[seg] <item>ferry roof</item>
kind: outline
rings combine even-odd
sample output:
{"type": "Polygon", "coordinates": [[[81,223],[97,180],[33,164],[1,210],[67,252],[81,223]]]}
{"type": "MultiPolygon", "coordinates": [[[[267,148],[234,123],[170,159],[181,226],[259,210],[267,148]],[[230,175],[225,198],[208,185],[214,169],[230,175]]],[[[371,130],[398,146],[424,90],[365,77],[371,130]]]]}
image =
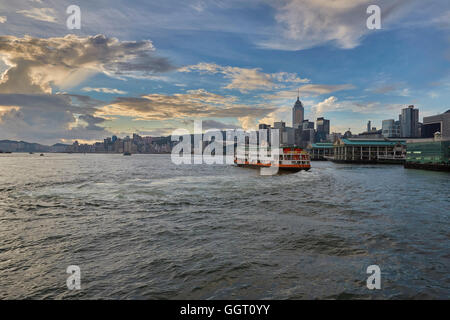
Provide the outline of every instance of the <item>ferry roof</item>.
{"type": "Polygon", "coordinates": [[[393,146],[399,144],[406,145],[405,141],[385,140],[365,140],[361,139],[361,140],[352,139],[352,140],[343,138],[345,139],[341,139],[341,142],[346,145],[370,146],[393,146]]]}

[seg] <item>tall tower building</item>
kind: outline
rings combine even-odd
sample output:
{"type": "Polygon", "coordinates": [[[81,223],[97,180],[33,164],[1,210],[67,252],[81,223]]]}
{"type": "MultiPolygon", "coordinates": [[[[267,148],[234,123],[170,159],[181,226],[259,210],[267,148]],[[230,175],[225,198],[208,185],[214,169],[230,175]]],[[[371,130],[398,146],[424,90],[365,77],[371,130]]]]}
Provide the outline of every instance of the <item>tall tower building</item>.
{"type": "Polygon", "coordinates": [[[292,110],[292,124],[293,128],[297,128],[301,127],[304,119],[304,108],[301,101],[299,99],[299,93],[297,99],[297,100],[292,110]]]}
{"type": "Polygon", "coordinates": [[[414,109],[414,105],[411,105],[406,108],[402,109],[402,111],[400,119],[400,124],[401,136],[404,137],[418,137],[419,135],[419,111],[418,109],[414,109]]]}

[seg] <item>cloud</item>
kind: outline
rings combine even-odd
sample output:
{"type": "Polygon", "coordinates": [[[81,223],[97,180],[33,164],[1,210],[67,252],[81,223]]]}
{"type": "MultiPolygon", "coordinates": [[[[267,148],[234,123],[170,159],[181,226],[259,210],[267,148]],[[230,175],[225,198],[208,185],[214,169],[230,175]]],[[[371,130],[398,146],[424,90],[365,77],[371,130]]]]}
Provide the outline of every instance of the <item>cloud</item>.
{"type": "Polygon", "coordinates": [[[63,89],[69,88],[80,83],[88,77],[97,73],[102,73],[114,77],[128,77],[148,75],[169,71],[174,68],[166,58],[155,56],[152,42],[148,40],[140,41],[120,41],[115,38],[108,38],[103,35],[84,37],[73,35],[68,35],[64,37],[46,38],[35,38],[27,36],[20,38],[12,36],[0,36],[0,57],[9,68],[1,75],[0,86],[0,93],[52,93],[52,85],[63,89]]]}
{"type": "Polygon", "coordinates": [[[355,112],[361,114],[384,114],[388,113],[399,112],[400,109],[405,107],[405,105],[401,104],[384,103],[384,104],[377,102],[359,102],[344,100],[339,102],[336,96],[331,96],[318,103],[312,106],[312,112],[315,117],[323,116],[325,112],[344,111],[355,112]]]}
{"type": "Polygon", "coordinates": [[[0,16],[0,23],[4,23],[7,22],[7,17],[5,16],[0,16]]]}
{"type": "Polygon", "coordinates": [[[432,19],[431,21],[439,27],[443,29],[450,29],[450,10],[446,10],[440,15],[432,19]]]}
{"type": "Polygon", "coordinates": [[[314,118],[317,118],[319,116],[323,116],[326,111],[334,110],[339,108],[340,107],[336,104],[338,99],[334,96],[331,96],[313,106],[312,110],[314,115],[314,118]]]}
{"type": "Polygon", "coordinates": [[[199,90],[190,90],[184,94],[175,94],[171,95],[159,94],[153,94],[143,95],[139,97],[118,97],[110,103],[100,108],[95,114],[102,117],[117,116],[131,117],[134,120],[167,120],[171,119],[180,120],[196,118],[242,118],[257,119],[263,117],[276,109],[266,104],[254,105],[245,105],[238,102],[236,97],[230,96],[224,96],[209,92],[200,88],[199,90]]]}
{"type": "Polygon", "coordinates": [[[388,84],[379,86],[373,89],[366,89],[366,91],[370,91],[377,94],[383,94],[383,95],[387,94],[400,96],[405,97],[410,95],[410,89],[408,88],[401,88],[405,85],[404,84],[397,84],[388,84]]]}
{"type": "Polygon", "coordinates": [[[57,21],[56,17],[55,16],[55,10],[51,8],[31,8],[33,9],[25,10],[19,10],[15,12],[23,15],[29,18],[41,21],[56,23],[57,21]]]}
{"type": "Polygon", "coordinates": [[[80,115],[78,119],[83,121],[87,123],[87,125],[85,128],[85,129],[90,130],[102,131],[105,129],[96,125],[99,124],[100,124],[106,121],[106,118],[96,117],[89,114],[84,114],[86,115],[80,115]]]}
{"type": "Polygon", "coordinates": [[[366,21],[369,16],[366,12],[367,7],[373,3],[381,7],[382,28],[386,29],[392,22],[396,22],[406,15],[418,1],[401,1],[379,0],[375,2],[371,0],[341,0],[337,1],[321,0],[286,0],[284,1],[275,1],[271,3],[275,10],[275,19],[277,23],[271,38],[259,42],[259,45],[266,48],[286,50],[302,50],[329,43],[334,43],[338,48],[349,49],[358,46],[362,38],[370,32],[375,32],[366,28],[366,21]]]}
{"type": "Polygon", "coordinates": [[[99,88],[85,87],[80,90],[87,92],[95,92],[111,94],[125,94],[128,92],[112,88],[99,88]]]}
{"type": "MultiPolygon", "coordinates": [[[[238,129],[242,127],[234,124],[225,123],[220,121],[208,119],[204,120],[202,120],[202,128],[203,130],[214,129],[222,130],[229,129],[238,129]]],[[[181,122],[186,125],[191,126],[193,129],[193,120],[185,120],[181,122]]]]}
{"type": "MultiPolygon", "coordinates": [[[[280,107],[263,118],[259,120],[259,123],[261,123],[273,125],[274,122],[284,121],[289,120],[286,122],[292,122],[292,107],[280,107]]],[[[292,125],[292,123],[288,123],[288,125],[292,125]]]]}
{"type": "Polygon", "coordinates": [[[226,66],[222,66],[212,63],[199,63],[199,64],[187,66],[178,69],[179,72],[199,72],[202,74],[222,74],[226,78],[232,80],[223,88],[228,89],[236,89],[243,93],[255,90],[270,90],[283,87],[285,83],[305,83],[309,82],[309,79],[304,79],[300,78],[294,73],[281,72],[269,74],[262,72],[260,68],[245,68],[226,66]]]}
{"type": "Polygon", "coordinates": [[[328,94],[339,91],[348,90],[356,88],[351,84],[328,85],[324,84],[308,84],[302,86],[297,89],[285,90],[281,90],[274,93],[266,94],[262,94],[261,97],[267,100],[282,102],[286,100],[290,100],[294,99],[297,95],[299,93],[301,97],[299,98],[306,97],[317,96],[319,95],[328,94]]]}
{"type": "Polygon", "coordinates": [[[329,93],[338,91],[354,89],[355,88],[353,85],[349,84],[334,85],[316,84],[309,84],[303,86],[299,88],[300,93],[307,93],[320,94],[318,95],[325,94],[329,94],[329,93]]]}
{"type": "Polygon", "coordinates": [[[109,134],[108,130],[99,125],[106,121],[106,119],[94,115],[97,106],[103,103],[84,96],[78,96],[63,94],[0,94],[0,136],[6,138],[17,140],[34,141],[38,140],[45,143],[54,143],[63,140],[80,139],[87,140],[100,139],[109,134]]]}
{"type": "Polygon", "coordinates": [[[166,127],[162,128],[158,128],[147,130],[149,129],[138,129],[133,132],[126,132],[116,133],[116,135],[120,136],[131,135],[132,133],[136,133],[143,136],[151,136],[155,137],[164,136],[169,136],[173,133],[172,132],[179,128],[171,127],[166,127]]]}

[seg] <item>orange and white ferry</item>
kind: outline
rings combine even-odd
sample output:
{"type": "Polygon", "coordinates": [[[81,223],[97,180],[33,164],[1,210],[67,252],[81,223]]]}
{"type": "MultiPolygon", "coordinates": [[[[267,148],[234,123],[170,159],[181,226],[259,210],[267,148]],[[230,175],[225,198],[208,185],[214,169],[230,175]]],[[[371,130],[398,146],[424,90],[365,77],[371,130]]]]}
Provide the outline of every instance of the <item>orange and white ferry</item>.
{"type": "MultiPolygon", "coordinates": [[[[278,159],[264,160],[260,160],[257,148],[252,149],[247,147],[243,153],[235,155],[234,163],[240,167],[249,167],[253,168],[270,167],[274,166],[279,168],[280,171],[284,171],[297,172],[303,170],[307,171],[311,168],[310,163],[310,157],[308,152],[298,147],[281,147],[279,150],[279,154],[278,159]]],[[[270,157],[270,149],[269,151],[269,159],[270,157]]]]}

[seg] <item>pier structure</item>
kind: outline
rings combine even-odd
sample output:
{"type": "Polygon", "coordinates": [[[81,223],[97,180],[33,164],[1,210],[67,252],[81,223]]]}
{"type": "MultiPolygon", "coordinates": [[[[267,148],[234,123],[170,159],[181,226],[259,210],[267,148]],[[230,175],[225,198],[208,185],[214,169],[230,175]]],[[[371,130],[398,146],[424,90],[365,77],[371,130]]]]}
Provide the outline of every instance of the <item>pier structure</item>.
{"type": "Polygon", "coordinates": [[[311,160],[320,161],[326,160],[334,155],[334,150],[333,143],[331,142],[320,142],[316,143],[310,143],[307,147],[307,151],[309,152],[311,160]]]}
{"type": "Polygon", "coordinates": [[[330,160],[336,162],[361,163],[397,163],[401,164],[404,163],[406,156],[406,142],[403,140],[375,139],[366,139],[345,138],[336,140],[333,146],[334,154],[332,157],[326,157],[330,160]]]}

